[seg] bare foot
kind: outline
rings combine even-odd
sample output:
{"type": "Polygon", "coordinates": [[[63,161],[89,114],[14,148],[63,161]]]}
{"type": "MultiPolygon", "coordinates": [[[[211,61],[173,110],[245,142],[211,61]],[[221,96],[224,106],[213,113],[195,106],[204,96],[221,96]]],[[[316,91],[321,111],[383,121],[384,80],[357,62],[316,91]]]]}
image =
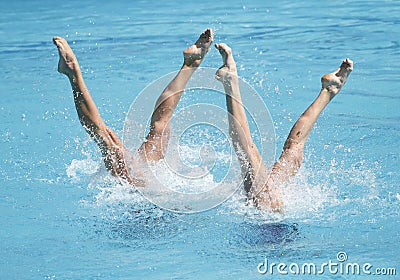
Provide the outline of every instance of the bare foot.
{"type": "Polygon", "coordinates": [[[342,63],[340,67],[335,71],[331,73],[324,75],[321,79],[322,85],[322,89],[326,89],[329,93],[330,95],[330,99],[332,99],[340,90],[346,82],[348,77],[353,69],[353,61],[352,61],[348,58],[346,58],[342,63]]]}
{"type": "Polygon", "coordinates": [[[74,55],[73,51],[66,40],[63,38],[57,36],[53,38],[53,43],[57,46],[59,54],[58,72],[59,72],[66,75],[70,77],[74,75],[76,71],[79,71],[79,65],[75,55],[74,55]]]}
{"type": "Polygon", "coordinates": [[[202,33],[197,41],[192,45],[184,50],[183,54],[184,56],[184,65],[191,67],[198,67],[203,59],[207,53],[214,38],[213,37],[213,33],[212,29],[208,28],[202,33]]]}
{"type": "Polygon", "coordinates": [[[219,51],[222,57],[223,63],[223,65],[217,70],[216,75],[217,80],[218,80],[224,83],[224,82],[228,82],[230,81],[232,77],[237,77],[237,73],[236,64],[234,60],[231,48],[227,45],[223,43],[219,43],[221,44],[215,44],[215,46],[219,51]]]}

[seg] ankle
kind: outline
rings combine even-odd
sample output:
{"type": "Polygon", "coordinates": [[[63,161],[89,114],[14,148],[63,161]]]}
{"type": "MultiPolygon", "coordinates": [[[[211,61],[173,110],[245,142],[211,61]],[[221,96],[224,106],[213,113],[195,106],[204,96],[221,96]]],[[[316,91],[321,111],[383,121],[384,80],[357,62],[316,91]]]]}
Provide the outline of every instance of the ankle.
{"type": "Polygon", "coordinates": [[[195,71],[200,65],[201,64],[195,65],[192,63],[193,64],[188,64],[185,62],[184,62],[181,68],[181,70],[195,71]]]}
{"type": "Polygon", "coordinates": [[[321,98],[326,99],[328,99],[328,103],[330,101],[336,96],[339,91],[336,87],[332,86],[328,86],[330,87],[322,88],[320,94],[321,98]]]}
{"type": "Polygon", "coordinates": [[[182,68],[189,69],[197,69],[200,65],[201,61],[199,62],[184,59],[183,65],[182,68]]]}

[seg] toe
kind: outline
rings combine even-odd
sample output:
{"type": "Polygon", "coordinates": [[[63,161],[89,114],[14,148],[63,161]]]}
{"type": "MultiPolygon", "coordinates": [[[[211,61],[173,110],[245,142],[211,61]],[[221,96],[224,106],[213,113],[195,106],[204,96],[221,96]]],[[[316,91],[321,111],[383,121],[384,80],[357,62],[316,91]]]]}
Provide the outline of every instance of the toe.
{"type": "Polygon", "coordinates": [[[220,45],[220,49],[222,49],[225,53],[229,55],[230,53],[231,55],[232,51],[230,47],[224,43],[221,43],[220,45]]]}
{"type": "Polygon", "coordinates": [[[213,31],[210,27],[209,29],[208,27],[207,32],[211,42],[212,41],[214,40],[214,36],[213,31]]]}
{"type": "Polygon", "coordinates": [[[352,71],[353,69],[353,61],[348,58],[345,58],[347,59],[343,60],[341,68],[342,68],[348,71],[352,71]]]}
{"type": "Polygon", "coordinates": [[[346,61],[349,66],[351,72],[352,69],[353,70],[354,63],[351,59],[347,58],[346,57],[346,61]]]}
{"type": "Polygon", "coordinates": [[[53,42],[58,48],[62,47],[62,42],[63,38],[56,36],[54,37],[53,38],[53,42]]]}

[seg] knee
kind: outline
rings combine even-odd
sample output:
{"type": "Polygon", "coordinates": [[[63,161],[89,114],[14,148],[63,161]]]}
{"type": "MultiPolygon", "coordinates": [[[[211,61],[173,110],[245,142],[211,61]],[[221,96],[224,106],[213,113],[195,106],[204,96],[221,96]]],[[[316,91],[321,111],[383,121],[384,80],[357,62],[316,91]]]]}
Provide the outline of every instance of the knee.
{"type": "Polygon", "coordinates": [[[157,120],[159,121],[154,122],[151,127],[149,131],[156,135],[162,135],[169,134],[170,130],[170,124],[171,123],[167,122],[161,120],[157,120]]]}
{"type": "Polygon", "coordinates": [[[285,147],[282,153],[281,159],[282,158],[287,163],[289,163],[293,165],[293,167],[298,168],[301,166],[303,158],[303,149],[302,145],[293,145],[287,148],[285,147]]]}

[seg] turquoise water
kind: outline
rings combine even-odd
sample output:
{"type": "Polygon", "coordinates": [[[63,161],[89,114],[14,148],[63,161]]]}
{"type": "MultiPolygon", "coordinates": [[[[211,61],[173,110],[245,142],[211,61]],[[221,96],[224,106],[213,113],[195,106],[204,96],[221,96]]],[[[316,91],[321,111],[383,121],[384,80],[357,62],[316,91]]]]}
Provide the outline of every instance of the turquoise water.
{"type": "MultiPolygon", "coordinates": [[[[0,166],[0,240],[0,279],[264,279],[272,276],[258,274],[257,265],[267,257],[271,262],[298,263],[336,261],[337,252],[347,252],[349,262],[370,263],[376,268],[396,268],[399,275],[399,226],[400,192],[399,156],[400,114],[398,109],[400,6],[397,1],[347,1],[323,3],[319,1],[254,1],[247,3],[243,1],[204,1],[195,4],[185,1],[166,3],[124,1],[105,3],[94,1],[46,1],[1,1],[0,62],[2,67],[0,110],[1,155],[0,166]],[[133,100],[150,82],[178,68],[182,62],[181,53],[207,26],[216,30],[215,42],[228,42],[235,52],[240,76],[250,83],[263,98],[273,117],[278,152],[293,123],[320,90],[320,76],[335,69],[343,58],[350,57],[356,62],[354,71],[342,92],[328,107],[319,120],[306,147],[305,163],[293,182],[282,187],[287,208],[283,220],[260,213],[245,205],[239,194],[219,207],[203,213],[189,215],[173,214],[151,205],[128,187],[119,185],[106,175],[96,148],[81,128],[75,112],[67,79],[56,72],[57,52],[51,41],[53,35],[68,37],[78,57],[88,86],[105,121],[121,135],[126,114],[133,100]]],[[[219,54],[213,49],[204,62],[204,66],[220,67],[219,54]]],[[[325,273],[317,278],[342,279],[367,277],[325,273]]],[[[373,276],[377,279],[395,279],[399,276],[373,276]]],[[[318,276],[299,276],[306,279],[318,276]]]]}

